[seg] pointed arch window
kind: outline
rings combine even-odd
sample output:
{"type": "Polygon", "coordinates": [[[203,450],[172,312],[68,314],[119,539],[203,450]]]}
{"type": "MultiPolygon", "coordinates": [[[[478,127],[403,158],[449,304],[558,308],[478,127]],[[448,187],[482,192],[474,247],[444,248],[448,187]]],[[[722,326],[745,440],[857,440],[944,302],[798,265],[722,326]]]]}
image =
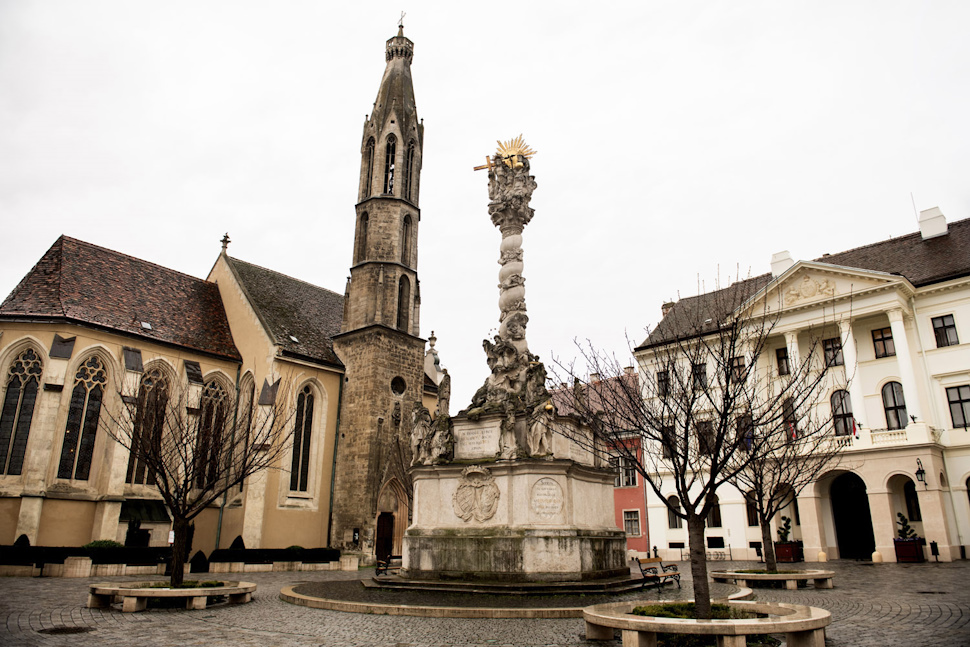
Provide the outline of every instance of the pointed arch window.
{"type": "Polygon", "coordinates": [[[412,230],[412,221],[409,215],[405,215],[402,223],[401,246],[402,251],[401,258],[401,262],[410,267],[412,244],[411,246],[412,230]]]}
{"type": "Polygon", "coordinates": [[[392,194],[394,186],[395,163],[396,153],[396,137],[392,134],[386,139],[385,154],[384,187],[383,194],[392,194]]]}
{"type": "Polygon", "coordinates": [[[407,276],[401,276],[399,281],[398,298],[397,329],[407,331],[409,327],[410,286],[410,282],[407,276]]]}
{"type": "Polygon", "coordinates": [[[201,398],[194,459],[194,466],[196,486],[200,488],[209,487],[223,476],[220,466],[227,429],[227,411],[228,397],[225,389],[217,380],[211,380],[204,385],[201,398]]]}
{"type": "Polygon", "coordinates": [[[87,480],[89,476],[97,430],[106,382],[106,372],[102,363],[97,356],[92,356],[80,366],[76,374],[60,458],[57,477],[65,479],[87,480]]]}
{"type": "Polygon", "coordinates": [[[403,180],[403,197],[410,201],[412,198],[412,191],[414,160],[416,147],[413,140],[409,142],[405,158],[405,162],[403,180]]]}
{"type": "Polygon", "coordinates": [[[893,430],[905,428],[908,424],[907,417],[907,412],[902,385],[898,382],[889,382],[882,389],[882,395],[887,425],[887,429],[893,430]]]}
{"type": "Polygon", "coordinates": [[[291,462],[290,491],[304,492],[308,491],[308,476],[312,435],[314,400],[314,393],[308,384],[302,389],[297,398],[297,405],[291,462]]]}
{"type": "Polygon", "coordinates": [[[852,435],[854,430],[854,423],[850,397],[848,392],[844,390],[837,390],[831,395],[830,402],[834,428],[836,436],[845,436],[852,435]]]}
{"type": "Polygon", "coordinates": [[[374,163],[375,151],[375,139],[372,137],[368,139],[365,150],[365,176],[363,198],[371,197],[372,193],[374,163]]]}
{"type": "Polygon", "coordinates": [[[366,258],[367,250],[367,245],[369,222],[369,216],[367,212],[361,214],[359,225],[357,252],[357,263],[363,262],[366,258]]]}
{"type": "Polygon", "coordinates": [[[149,464],[157,461],[160,457],[162,436],[169,396],[169,388],[168,381],[161,370],[156,367],[147,369],[141,379],[137,398],[134,407],[134,423],[130,440],[130,452],[126,478],[126,483],[154,485],[156,481],[154,472],[149,468],[149,464]]]}
{"type": "Polygon", "coordinates": [[[21,353],[13,363],[9,370],[0,418],[0,474],[21,475],[29,433],[43,367],[41,359],[33,349],[28,348],[21,353]]]}

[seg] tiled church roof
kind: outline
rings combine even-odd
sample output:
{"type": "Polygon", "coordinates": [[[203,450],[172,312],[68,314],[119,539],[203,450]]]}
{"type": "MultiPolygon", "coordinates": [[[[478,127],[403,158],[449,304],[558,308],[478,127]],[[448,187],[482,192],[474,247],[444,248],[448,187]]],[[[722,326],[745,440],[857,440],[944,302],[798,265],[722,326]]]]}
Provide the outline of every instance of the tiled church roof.
{"type": "MultiPolygon", "coordinates": [[[[920,287],[970,274],[970,218],[948,224],[947,234],[926,240],[918,232],[818,258],[815,262],[845,267],[899,274],[907,279],[916,287],[920,287]]],[[[772,280],[772,275],[768,273],[741,281],[721,290],[682,299],[675,304],[639,348],[664,343],[678,337],[714,332],[714,323],[705,330],[702,322],[709,318],[712,322],[723,321],[726,315],[742,304],[772,280]]]]}
{"type": "Polygon", "coordinates": [[[61,235],[0,306],[0,319],[50,319],[90,325],[237,361],[241,359],[233,341],[218,289],[215,284],[117,252],[61,235]],[[142,322],[149,324],[150,330],[143,326],[142,322]]]}
{"type": "Polygon", "coordinates": [[[343,366],[333,349],[333,336],[340,332],[345,296],[268,269],[226,256],[226,260],[246,293],[252,306],[284,353],[329,365],[343,366]]]}

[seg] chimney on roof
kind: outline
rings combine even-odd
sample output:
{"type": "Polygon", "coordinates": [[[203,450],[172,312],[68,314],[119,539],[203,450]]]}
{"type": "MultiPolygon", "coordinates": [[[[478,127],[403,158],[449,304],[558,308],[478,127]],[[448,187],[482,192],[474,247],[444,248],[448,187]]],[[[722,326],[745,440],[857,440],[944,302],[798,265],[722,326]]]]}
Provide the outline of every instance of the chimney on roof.
{"type": "Polygon", "coordinates": [[[776,278],[781,275],[795,264],[791,256],[790,252],[786,250],[773,254],[771,260],[771,272],[773,277],[776,278]]]}
{"type": "Polygon", "coordinates": [[[590,378],[590,383],[596,383],[600,382],[601,377],[599,373],[590,373],[589,380],[590,378]]]}
{"type": "Polygon", "coordinates": [[[662,317],[666,317],[669,312],[675,304],[675,302],[666,302],[662,304],[662,317]]]}
{"type": "Polygon", "coordinates": [[[919,217],[919,225],[922,239],[925,240],[948,234],[948,228],[946,220],[939,207],[934,207],[929,209],[921,211],[919,217]]]}
{"type": "Polygon", "coordinates": [[[623,369],[624,370],[624,374],[628,375],[632,375],[636,372],[634,366],[628,366],[623,369]]]}

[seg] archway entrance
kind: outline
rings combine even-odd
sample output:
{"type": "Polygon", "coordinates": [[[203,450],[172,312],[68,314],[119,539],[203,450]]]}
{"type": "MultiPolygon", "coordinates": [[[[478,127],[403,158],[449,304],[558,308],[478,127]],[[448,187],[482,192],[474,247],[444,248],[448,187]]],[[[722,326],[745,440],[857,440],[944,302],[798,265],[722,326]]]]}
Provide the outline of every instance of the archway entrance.
{"type": "Polygon", "coordinates": [[[377,521],[377,534],[375,550],[376,558],[383,561],[393,554],[394,532],[394,515],[390,512],[381,512],[377,521]]]}
{"type": "Polygon", "coordinates": [[[866,487],[861,478],[851,473],[845,473],[834,480],[831,485],[830,495],[840,559],[869,559],[876,548],[866,487]]]}

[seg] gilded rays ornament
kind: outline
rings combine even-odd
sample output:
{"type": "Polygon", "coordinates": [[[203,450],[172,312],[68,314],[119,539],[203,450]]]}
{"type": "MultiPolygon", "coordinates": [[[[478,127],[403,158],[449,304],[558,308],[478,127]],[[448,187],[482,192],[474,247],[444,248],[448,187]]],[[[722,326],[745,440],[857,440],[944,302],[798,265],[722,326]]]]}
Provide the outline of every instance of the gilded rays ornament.
{"type": "MultiPolygon", "coordinates": [[[[496,151],[495,155],[499,157],[508,168],[518,168],[523,166],[521,158],[531,159],[536,153],[530,146],[526,144],[521,133],[519,136],[511,140],[504,142],[497,140],[498,147],[496,151]]],[[[491,169],[493,162],[492,158],[487,157],[485,165],[475,167],[474,170],[491,169]]]]}

